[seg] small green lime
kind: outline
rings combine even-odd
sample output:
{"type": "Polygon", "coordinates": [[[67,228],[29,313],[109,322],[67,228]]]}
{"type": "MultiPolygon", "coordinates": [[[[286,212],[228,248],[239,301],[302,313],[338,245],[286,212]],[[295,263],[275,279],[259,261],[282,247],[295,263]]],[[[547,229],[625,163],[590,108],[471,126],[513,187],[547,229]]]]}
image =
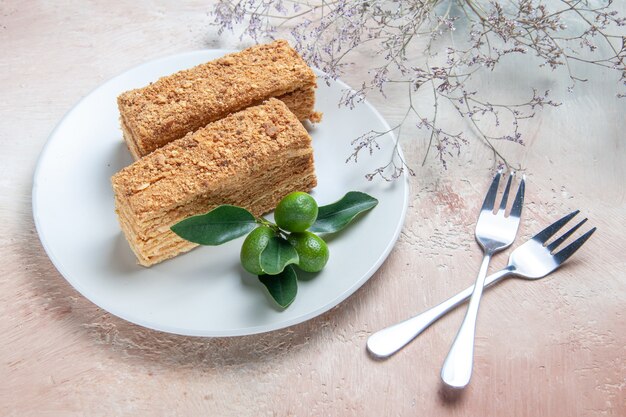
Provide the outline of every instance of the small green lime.
{"type": "Polygon", "coordinates": [[[321,238],[310,232],[307,231],[301,232],[292,233],[288,236],[288,240],[297,251],[299,258],[298,266],[303,270],[309,272],[318,272],[322,270],[326,264],[329,258],[329,250],[327,245],[321,238]]]}
{"type": "Polygon", "coordinates": [[[302,232],[306,230],[314,223],[317,218],[318,212],[318,206],[314,198],[308,194],[303,192],[292,192],[286,196],[281,200],[276,208],[274,215],[276,223],[282,229],[292,232],[302,232]]]}
{"type": "Polygon", "coordinates": [[[244,269],[249,272],[256,275],[261,275],[265,273],[260,266],[260,254],[266,247],[271,237],[274,236],[274,232],[271,228],[264,226],[260,226],[255,229],[247,236],[242,245],[240,255],[240,260],[244,269]]]}

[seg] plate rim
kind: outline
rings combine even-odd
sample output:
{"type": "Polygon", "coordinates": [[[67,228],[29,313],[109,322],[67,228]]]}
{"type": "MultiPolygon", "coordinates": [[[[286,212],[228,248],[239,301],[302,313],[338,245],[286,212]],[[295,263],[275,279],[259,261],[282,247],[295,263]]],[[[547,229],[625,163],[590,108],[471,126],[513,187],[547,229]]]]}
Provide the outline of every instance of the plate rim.
{"type": "MultiPolygon", "coordinates": [[[[105,303],[97,302],[87,295],[88,291],[84,289],[79,280],[71,279],[62,262],[57,258],[43,233],[40,225],[38,196],[40,171],[51,143],[57,132],[70,116],[86,99],[96,92],[107,87],[111,83],[131,71],[137,70],[145,66],[152,66],[160,62],[186,56],[194,56],[199,54],[214,53],[228,54],[240,50],[221,49],[200,49],[157,57],[126,69],[93,88],[72,106],[59,121],[47,137],[45,143],[38,156],[33,174],[31,197],[32,202],[31,207],[36,231],[42,246],[48,257],[61,276],[82,296],[99,308],[123,320],[151,330],[183,336],[196,337],[234,337],[266,333],[290,327],[305,322],[323,314],[336,307],[353,294],[369,280],[387,259],[396,243],[404,226],[409,203],[410,183],[405,169],[395,181],[403,181],[404,189],[402,211],[393,236],[374,264],[356,281],[342,293],[323,306],[295,318],[269,325],[245,327],[227,331],[223,330],[215,331],[197,331],[190,329],[177,328],[147,321],[120,312],[115,308],[111,309],[105,303]]],[[[392,141],[396,147],[400,157],[404,160],[404,154],[396,136],[380,112],[365,98],[362,103],[374,114],[389,132],[392,141]]],[[[343,89],[355,90],[337,77],[332,81],[338,83],[343,89]]],[[[322,71],[313,67],[314,72],[319,76],[327,75],[322,71]]]]}

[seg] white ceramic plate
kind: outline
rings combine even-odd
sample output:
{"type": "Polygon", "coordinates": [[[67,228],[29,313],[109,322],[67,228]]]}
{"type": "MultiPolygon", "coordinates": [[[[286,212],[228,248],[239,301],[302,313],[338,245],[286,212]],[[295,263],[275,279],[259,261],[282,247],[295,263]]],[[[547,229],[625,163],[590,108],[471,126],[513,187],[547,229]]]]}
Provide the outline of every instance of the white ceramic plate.
{"type": "Polygon", "coordinates": [[[216,58],[230,51],[220,50],[203,50],[163,58],[140,65],[106,82],[81,100],[64,118],[51,135],[40,157],[34,177],[33,194],[33,215],[43,246],[60,273],[82,294],[98,306],[119,317],[142,326],[171,333],[198,336],[235,336],[271,331],[308,320],[334,307],[353,293],[373,275],[389,254],[400,233],[408,202],[408,185],[406,177],[390,183],[381,180],[367,181],[363,175],[388,162],[395,140],[390,133],[379,140],[382,149],[371,156],[363,155],[358,164],[345,162],[352,149],[351,140],[372,129],[387,131],[390,127],[371,105],[364,103],[352,110],[337,107],[342,91],[349,87],[341,82],[319,82],[316,108],[324,113],[323,122],[312,129],[318,185],[312,194],[321,205],[335,201],[349,190],[364,191],[378,198],[379,205],[337,236],[329,239],[330,259],[323,272],[299,282],[298,297],[288,309],[280,312],[256,277],[246,273],[239,265],[240,239],[215,247],[201,247],[181,256],[149,268],[138,266],[117,222],[110,179],[113,174],[132,162],[119,128],[116,97],[125,90],[141,87],[160,77],[216,58]]]}

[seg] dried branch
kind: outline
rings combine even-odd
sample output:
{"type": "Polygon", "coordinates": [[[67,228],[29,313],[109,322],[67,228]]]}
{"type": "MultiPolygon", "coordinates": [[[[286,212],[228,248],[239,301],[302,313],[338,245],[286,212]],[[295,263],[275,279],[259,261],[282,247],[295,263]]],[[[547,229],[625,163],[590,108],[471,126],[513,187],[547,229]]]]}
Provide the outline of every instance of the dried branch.
{"type": "MultiPolygon", "coordinates": [[[[567,88],[570,92],[578,83],[588,81],[575,72],[580,65],[597,66],[617,71],[621,88],[617,97],[626,97],[626,38],[623,34],[626,21],[614,8],[613,0],[555,0],[548,3],[544,0],[412,0],[408,1],[358,0],[311,1],[305,0],[221,0],[211,13],[219,32],[241,28],[241,36],[248,36],[257,41],[273,37],[289,23],[292,43],[308,63],[324,71],[329,79],[339,77],[350,65],[350,57],[364,45],[377,56],[360,88],[343,92],[340,105],[353,107],[374,91],[384,95],[387,85],[399,83],[408,85],[409,105],[402,121],[391,130],[399,134],[404,125],[412,123],[424,132],[428,147],[422,163],[426,162],[432,148],[445,169],[448,157],[458,156],[471,137],[464,133],[449,132],[440,125],[438,117],[442,104],[451,105],[460,117],[469,121],[476,134],[494,153],[494,162],[511,165],[498,150],[496,143],[503,140],[523,144],[522,120],[534,117],[536,111],[546,106],[555,107],[560,104],[549,98],[549,91],[541,92],[534,87],[528,101],[517,103],[493,103],[484,94],[472,88],[472,79],[479,71],[495,71],[507,56],[534,56],[540,59],[539,67],[566,73],[569,80],[567,88]],[[433,113],[414,105],[413,95],[424,92],[432,95],[433,113]],[[408,55],[408,51],[420,51],[426,62],[420,63],[408,55]],[[577,22],[578,30],[566,26],[568,20],[577,22]],[[486,134],[487,130],[504,131],[500,134],[486,134]]],[[[394,152],[389,164],[374,170],[367,178],[395,179],[404,172],[413,172],[398,152],[394,152]]],[[[361,152],[373,152],[379,148],[377,139],[389,133],[371,131],[353,140],[353,152],[346,160],[356,162],[361,152]]]]}

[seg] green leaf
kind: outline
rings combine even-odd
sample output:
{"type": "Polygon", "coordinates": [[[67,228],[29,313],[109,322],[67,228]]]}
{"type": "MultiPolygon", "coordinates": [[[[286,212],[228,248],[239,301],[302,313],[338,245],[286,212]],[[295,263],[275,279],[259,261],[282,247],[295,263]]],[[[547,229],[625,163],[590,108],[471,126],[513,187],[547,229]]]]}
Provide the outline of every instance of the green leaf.
{"type": "Polygon", "coordinates": [[[281,237],[273,236],[269,241],[267,245],[260,255],[260,264],[261,268],[266,274],[273,275],[281,273],[288,264],[296,264],[299,260],[298,254],[295,248],[286,240],[281,237]]]}
{"type": "Polygon", "coordinates": [[[258,276],[260,281],[267,289],[272,298],[273,298],[280,307],[285,308],[291,304],[295,298],[297,293],[297,276],[293,266],[287,266],[279,275],[262,275],[258,276]]]}
{"type": "Polygon", "coordinates": [[[365,193],[354,191],[350,191],[342,198],[337,202],[324,206],[319,207],[318,217],[315,223],[310,227],[310,231],[318,233],[333,233],[341,230],[347,226],[358,214],[371,209],[378,204],[378,200],[365,193]]]}
{"type": "Polygon", "coordinates": [[[205,214],[193,216],[179,222],[171,227],[172,231],[182,238],[191,242],[203,245],[219,245],[244,235],[254,229],[257,225],[255,218],[252,214],[245,209],[240,207],[229,205],[221,205],[205,214]]]}

